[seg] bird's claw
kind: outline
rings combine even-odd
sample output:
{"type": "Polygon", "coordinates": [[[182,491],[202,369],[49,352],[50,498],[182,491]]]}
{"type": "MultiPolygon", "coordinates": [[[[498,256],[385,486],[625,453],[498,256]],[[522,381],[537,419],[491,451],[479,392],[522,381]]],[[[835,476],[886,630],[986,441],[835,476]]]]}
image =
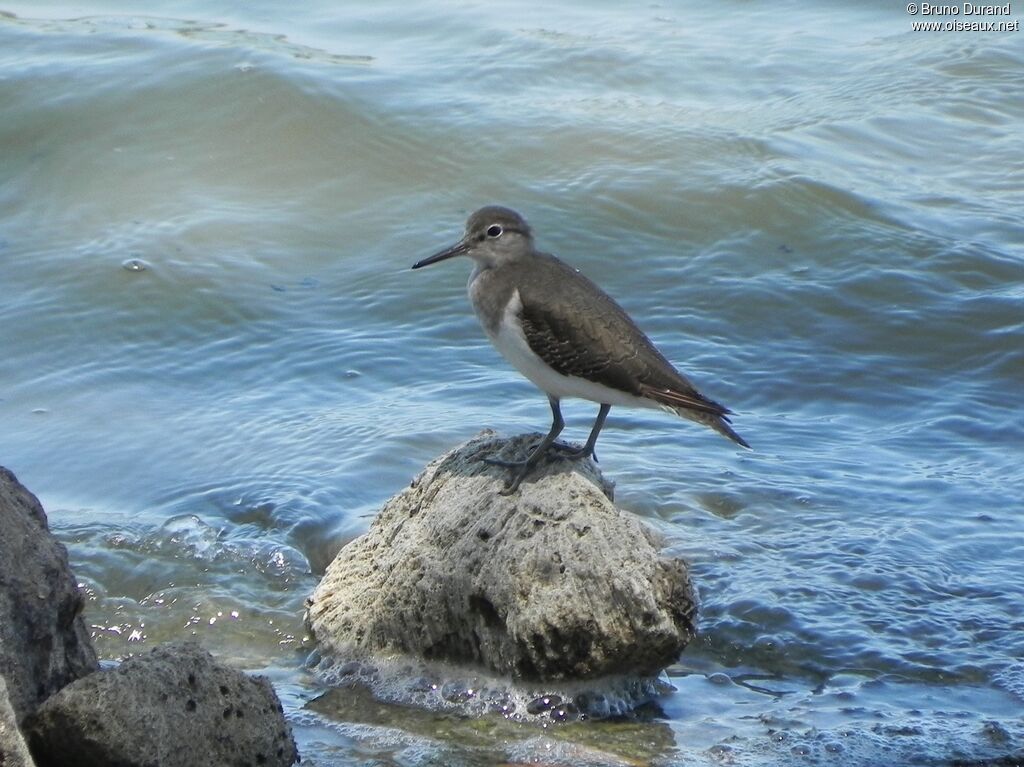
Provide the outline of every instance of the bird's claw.
{"type": "Polygon", "coordinates": [[[489,457],[481,459],[485,464],[506,468],[519,468],[524,466],[527,464],[527,460],[515,461],[511,461],[489,457]]]}
{"type": "MultiPolygon", "coordinates": [[[[522,482],[538,464],[539,460],[532,460],[533,456],[532,451],[529,458],[522,460],[513,461],[491,457],[485,457],[479,460],[489,465],[520,470],[505,480],[504,487],[498,494],[505,496],[514,495],[522,482]]],[[[591,457],[597,463],[597,456],[595,451],[586,447],[576,448],[560,443],[554,443],[548,447],[543,458],[547,460],[579,460],[591,457]]]]}
{"type": "Polygon", "coordinates": [[[560,443],[555,443],[548,449],[558,451],[560,454],[556,457],[560,460],[578,460],[592,457],[595,462],[599,462],[596,453],[593,449],[589,449],[585,446],[581,448],[576,448],[560,443]]]}
{"type": "Polygon", "coordinates": [[[506,478],[503,489],[499,491],[499,495],[506,496],[510,496],[517,492],[522,481],[529,473],[532,467],[524,466],[522,470],[517,473],[514,478],[506,478]]]}

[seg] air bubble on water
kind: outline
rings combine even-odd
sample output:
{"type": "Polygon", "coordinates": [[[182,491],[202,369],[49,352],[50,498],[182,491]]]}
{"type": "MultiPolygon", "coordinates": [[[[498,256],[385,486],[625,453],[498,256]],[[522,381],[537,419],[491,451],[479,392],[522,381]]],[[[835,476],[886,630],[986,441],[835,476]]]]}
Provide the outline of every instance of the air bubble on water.
{"type": "Polygon", "coordinates": [[[733,750],[730,746],[722,744],[716,744],[708,749],[708,755],[715,761],[723,762],[731,759],[733,750]]]}
{"type": "Polygon", "coordinates": [[[132,257],[122,262],[122,268],[130,272],[142,272],[150,269],[150,265],[142,259],[137,257],[132,257]]]}
{"type": "Polygon", "coordinates": [[[445,683],[441,689],[441,695],[444,700],[450,703],[465,703],[476,696],[471,686],[460,680],[445,683]]]}
{"type": "Polygon", "coordinates": [[[527,703],[526,709],[528,714],[536,715],[550,710],[560,705],[562,701],[561,697],[557,695],[545,695],[533,699],[527,703]]]}
{"type": "Polygon", "coordinates": [[[200,560],[213,560],[221,551],[218,531],[194,514],[182,514],[167,520],[161,527],[157,544],[159,548],[167,547],[181,552],[200,560]]]}
{"type": "MultiPolygon", "coordinates": [[[[293,547],[281,543],[265,542],[253,542],[247,557],[256,570],[263,574],[285,579],[294,578],[311,573],[312,569],[308,560],[303,553],[293,547]]],[[[246,547],[240,544],[238,554],[244,554],[246,547]]]]}

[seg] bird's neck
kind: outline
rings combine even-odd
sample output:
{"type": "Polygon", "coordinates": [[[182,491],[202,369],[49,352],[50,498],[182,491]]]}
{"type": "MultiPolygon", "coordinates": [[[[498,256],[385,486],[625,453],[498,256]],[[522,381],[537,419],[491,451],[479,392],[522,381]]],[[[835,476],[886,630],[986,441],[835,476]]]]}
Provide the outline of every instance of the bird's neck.
{"type": "Polygon", "coordinates": [[[499,266],[491,266],[478,263],[471,274],[468,285],[468,293],[475,312],[485,331],[491,337],[498,332],[503,313],[516,287],[515,281],[507,271],[499,266]]]}

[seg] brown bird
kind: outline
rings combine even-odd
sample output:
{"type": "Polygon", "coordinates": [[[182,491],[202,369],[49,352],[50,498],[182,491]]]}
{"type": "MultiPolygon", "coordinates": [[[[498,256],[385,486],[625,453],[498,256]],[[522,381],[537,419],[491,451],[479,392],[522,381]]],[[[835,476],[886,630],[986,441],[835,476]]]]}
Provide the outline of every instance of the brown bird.
{"type": "Polygon", "coordinates": [[[501,354],[530,381],[547,394],[554,418],[550,430],[525,461],[512,462],[488,459],[489,463],[517,469],[506,482],[506,493],[513,493],[553,445],[564,426],[559,400],[572,396],[599,403],[600,409],[584,448],[566,453],[570,459],[594,455],[596,442],[612,405],[661,409],[708,426],[747,449],[750,445],[731,428],[727,408],[701,394],[661,353],[620,306],[589,279],[554,256],[537,250],[529,224],[515,211],[499,206],[488,206],[475,211],[468,220],[463,238],[456,244],[414,264],[413,270],[463,254],[476,262],[467,286],[470,300],[485,333],[501,354]]]}

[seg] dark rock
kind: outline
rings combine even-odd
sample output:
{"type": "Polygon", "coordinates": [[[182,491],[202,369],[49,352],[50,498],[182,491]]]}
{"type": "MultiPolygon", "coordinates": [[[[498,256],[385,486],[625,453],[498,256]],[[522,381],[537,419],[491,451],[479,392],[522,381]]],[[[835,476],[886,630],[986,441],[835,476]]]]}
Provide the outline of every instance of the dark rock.
{"type": "Polygon", "coordinates": [[[398,652],[433,660],[480,664],[499,673],[530,680],[586,679],[615,674],[653,674],[673,662],[694,634],[695,604],[685,562],[660,557],[652,533],[632,516],[614,507],[609,487],[593,462],[549,461],[512,496],[499,495],[506,471],[480,461],[499,452],[504,459],[524,457],[537,435],[504,440],[487,431],[431,463],[410,487],[386,503],[366,534],[343,547],[308,603],[307,620],[324,654],[333,659],[398,652]]]}
{"type": "Polygon", "coordinates": [[[2,676],[0,676],[0,767],[33,767],[33,763],[18,727],[15,714],[9,699],[6,684],[2,676]]]}
{"type": "Polygon", "coordinates": [[[83,599],[69,566],[66,549],[50,534],[45,514],[37,498],[21,485],[10,471],[0,467],[0,673],[7,681],[9,697],[18,721],[22,721],[46,698],[66,685],[98,668],[97,659],[81,614],[83,599]]]}
{"type": "Polygon", "coordinates": [[[46,701],[26,723],[25,730],[33,756],[40,767],[74,764],[78,767],[175,767],[284,766],[293,764],[299,756],[279,701],[268,679],[252,677],[217,663],[211,655],[192,642],[161,646],[142,656],[129,659],[114,669],[99,671],[72,684],[46,701]]]}

